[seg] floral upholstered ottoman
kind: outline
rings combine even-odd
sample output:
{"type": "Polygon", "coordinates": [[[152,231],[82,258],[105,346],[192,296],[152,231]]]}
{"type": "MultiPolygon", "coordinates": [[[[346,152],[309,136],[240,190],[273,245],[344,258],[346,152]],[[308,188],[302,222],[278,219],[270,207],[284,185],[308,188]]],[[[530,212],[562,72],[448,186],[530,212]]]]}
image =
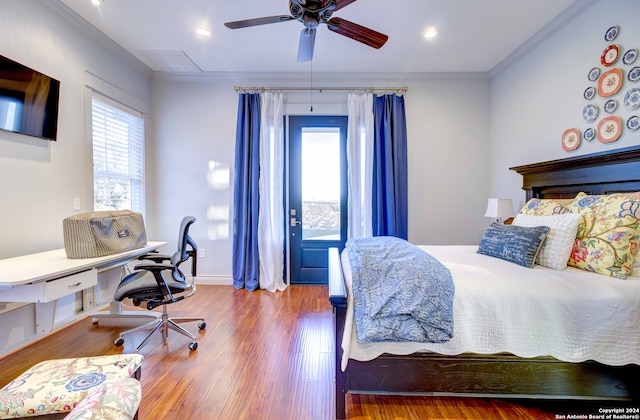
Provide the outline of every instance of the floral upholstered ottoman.
{"type": "Polygon", "coordinates": [[[133,377],[139,379],[143,356],[138,354],[123,354],[80,358],[51,360],[38,363],[0,390],[0,418],[8,418],[23,417],[56,413],[68,413],[81,403],[91,391],[95,391],[91,398],[102,397],[105,392],[116,392],[115,400],[123,409],[132,408],[135,414],[139,403],[140,395],[139,387],[136,389],[129,384],[122,383],[114,385],[113,381],[133,377]]]}

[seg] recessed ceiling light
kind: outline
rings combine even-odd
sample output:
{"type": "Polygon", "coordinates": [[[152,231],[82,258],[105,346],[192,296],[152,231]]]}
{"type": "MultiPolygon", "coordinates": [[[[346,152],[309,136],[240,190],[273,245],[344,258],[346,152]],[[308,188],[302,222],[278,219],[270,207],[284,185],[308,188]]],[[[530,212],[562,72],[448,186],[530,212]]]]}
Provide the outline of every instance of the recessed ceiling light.
{"type": "Polygon", "coordinates": [[[201,36],[204,37],[209,37],[211,36],[211,32],[208,28],[204,27],[201,27],[196,29],[196,33],[201,36]]]}
{"type": "Polygon", "coordinates": [[[91,3],[95,6],[100,6],[102,2],[101,0],[91,0],[91,3]]]}
{"type": "Polygon", "coordinates": [[[427,28],[427,29],[424,33],[424,37],[428,39],[436,37],[438,34],[437,29],[435,28],[427,28]]]}

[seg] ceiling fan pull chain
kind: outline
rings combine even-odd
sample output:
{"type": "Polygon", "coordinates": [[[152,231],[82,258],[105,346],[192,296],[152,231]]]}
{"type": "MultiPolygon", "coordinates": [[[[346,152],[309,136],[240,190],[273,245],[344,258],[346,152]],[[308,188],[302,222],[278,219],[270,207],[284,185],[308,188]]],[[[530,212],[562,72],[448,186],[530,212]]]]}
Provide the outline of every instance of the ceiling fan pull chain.
{"type": "Polygon", "coordinates": [[[313,112],[313,59],[310,63],[310,101],[311,103],[310,108],[310,112],[313,112]]]}

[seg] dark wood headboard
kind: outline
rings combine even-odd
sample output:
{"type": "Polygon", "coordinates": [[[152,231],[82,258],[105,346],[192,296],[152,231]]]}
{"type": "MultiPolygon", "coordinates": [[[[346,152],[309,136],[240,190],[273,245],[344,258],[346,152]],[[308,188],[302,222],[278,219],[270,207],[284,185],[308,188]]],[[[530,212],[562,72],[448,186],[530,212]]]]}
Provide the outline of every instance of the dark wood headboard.
{"type": "Polygon", "coordinates": [[[523,189],[526,193],[526,200],[533,198],[571,198],[581,191],[590,194],[604,194],[616,192],[625,192],[640,191],[640,145],[620,149],[519,166],[508,168],[515,171],[523,176],[523,189]]]}

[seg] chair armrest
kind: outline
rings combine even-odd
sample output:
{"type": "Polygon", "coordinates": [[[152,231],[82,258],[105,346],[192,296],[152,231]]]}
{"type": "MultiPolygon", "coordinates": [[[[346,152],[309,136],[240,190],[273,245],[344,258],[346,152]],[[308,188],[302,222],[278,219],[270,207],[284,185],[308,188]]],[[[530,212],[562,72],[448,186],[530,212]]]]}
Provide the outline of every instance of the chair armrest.
{"type": "Polygon", "coordinates": [[[137,258],[139,260],[150,260],[156,262],[154,263],[159,263],[165,261],[170,261],[172,257],[172,256],[167,255],[165,254],[161,254],[156,251],[154,251],[142,255],[137,258]]]}
{"type": "Polygon", "coordinates": [[[153,272],[157,272],[165,270],[172,270],[176,268],[174,265],[168,264],[160,264],[152,263],[150,264],[139,264],[134,267],[135,270],[144,270],[153,272]]]}

